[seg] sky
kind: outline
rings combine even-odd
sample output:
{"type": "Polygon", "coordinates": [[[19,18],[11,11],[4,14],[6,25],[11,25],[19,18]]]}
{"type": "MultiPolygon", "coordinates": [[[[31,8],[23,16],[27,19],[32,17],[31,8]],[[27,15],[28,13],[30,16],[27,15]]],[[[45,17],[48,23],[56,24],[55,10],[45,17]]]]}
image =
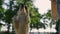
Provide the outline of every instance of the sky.
{"type": "Polygon", "coordinates": [[[36,0],[32,3],[38,8],[39,13],[43,14],[49,11],[47,10],[50,10],[51,8],[51,1],[49,0],[36,0]]]}

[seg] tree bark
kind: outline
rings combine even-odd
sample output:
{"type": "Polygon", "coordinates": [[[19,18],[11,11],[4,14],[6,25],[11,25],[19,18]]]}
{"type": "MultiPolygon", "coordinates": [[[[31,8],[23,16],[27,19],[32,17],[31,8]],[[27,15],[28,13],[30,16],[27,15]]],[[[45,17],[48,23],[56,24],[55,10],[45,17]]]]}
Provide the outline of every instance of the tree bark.
{"type": "Polygon", "coordinates": [[[56,0],[51,0],[51,4],[52,14],[53,19],[56,20],[58,19],[57,7],[57,5],[56,0]]]}

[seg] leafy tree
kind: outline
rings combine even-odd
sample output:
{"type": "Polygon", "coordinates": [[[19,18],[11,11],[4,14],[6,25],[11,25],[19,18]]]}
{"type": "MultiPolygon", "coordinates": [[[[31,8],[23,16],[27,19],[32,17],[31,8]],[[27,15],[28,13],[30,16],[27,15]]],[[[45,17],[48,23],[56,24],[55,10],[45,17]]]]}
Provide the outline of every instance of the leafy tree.
{"type": "Polygon", "coordinates": [[[51,10],[47,10],[49,11],[45,14],[47,20],[48,19],[50,22],[50,27],[52,27],[52,25],[54,22],[53,18],[52,20],[52,15],[51,10]]]}
{"type": "MultiPolygon", "coordinates": [[[[45,28],[45,25],[41,22],[40,21],[40,20],[43,16],[38,13],[38,9],[36,8],[35,7],[32,2],[31,0],[17,0],[19,1],[15,0],[9,0],[9,4],[5,3],[4,3],[8,8],[7,9],[3,9],[1,8],[2,11],[0,11],[0,16],[3,16],[1,17],[0,18],[0,19],[7,23],[8,27],[8,32],[9,34],[10,24],[11,22],[12,24],[12,17],[15,16],[18,10],[20,5],[24,3],[28,8],[29,10],[30,20],[31,18],[30,22],[31,20],[30,27],[33,28],[33,27],[38,29],[42,27],[45,28]],[[17,2],[14,2],[15,1],[17,2]],[[3,10],[4,10],[4,11],[3,12],[3,10]]],[[[48,16],[46,17],[50,19],[51,15],[50,17],[50,12],[49,12],[45,15],[48,16]]],[[[0,4],[2,5],[2,3],[0,4]]],[[[2,7],[3,6],[1,6],[1,7],[2,7]]]]}
{"type": "Polygon", "coordinates": [[[50,21],[50,29],[54,23],[55,25],[55,23],[52,17],[52,14],[51,10],[47,10],[49,11],[43,16],[47,16],[44,18],[47,19],[50,21]]]}
{"type": "Polygon", "coordinates": [[[0,31],[2,26],[2,25],[1,21],[3,17],[3,13],[4,9],[2,8],[3,0],[0,0],[0,31]]]}

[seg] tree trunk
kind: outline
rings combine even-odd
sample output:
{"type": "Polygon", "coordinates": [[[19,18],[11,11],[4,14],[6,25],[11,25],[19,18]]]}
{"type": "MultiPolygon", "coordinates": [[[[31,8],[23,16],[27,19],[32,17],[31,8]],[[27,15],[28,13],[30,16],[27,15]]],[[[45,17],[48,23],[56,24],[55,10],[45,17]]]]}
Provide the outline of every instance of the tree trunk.
{"type": "Polygon", "coordinates": [[[51,0],[51,4],[52,14],[53,19],[56,20],[58,19],[57,7],[57,5],[56,0],[51,0]]]}

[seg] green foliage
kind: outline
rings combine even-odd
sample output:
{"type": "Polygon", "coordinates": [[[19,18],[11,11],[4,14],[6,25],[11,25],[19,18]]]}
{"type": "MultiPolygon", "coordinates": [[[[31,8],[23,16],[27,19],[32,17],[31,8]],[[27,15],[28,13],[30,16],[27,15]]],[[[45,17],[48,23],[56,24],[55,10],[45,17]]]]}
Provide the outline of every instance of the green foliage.
{"type": "Polygon", "coordinates": [[[56,24],[56,22],[52,19],[50,23],[50,27],[51,29],[52,25],[56,24]]]}
{"type": "Polygon", "coordinates": [[[18,0],[18,3],[24,3],[27,4],[25,3],[32,1],[30,0],[18,0]]]}
{"type": "Polygon", "coordinates": [[[49,19],[49,21],[52,17],[51,13],[52,15],[51,10],[48,10],[47,14],[45,14],[47,19],[49,19]]]}
{"type": "Polygon", "coordinates": [[[7,9],[4,13],[5,16],[4,17],[5,22],[7,23],[11,23],[12,22],[12,18],[14,15],[14,11],[12,11],[8,9],[8,11],[7,9]]]}
{"type": "MultiPolygon", "coordinates": [[[[15,16],[18,10],[20,8],[20,6],[22,3],[25,3],[26,6],[26,5],[29,11],[30,19],[31,19],[31,23],[30,26],[32,28],[32,23],[34,28],[37,28],[37,29],[42,28],[42,27],[45,28],[45,25],[42,22],[40,22],[40,20],[43,17],[38,13],[38,9],[37,8],[36,9],[31,0],[19,0],[17,1],[16,5],[14,4],[14,0],[11,1],[11,0],[9,0],[9,5],[8,6],[9,8],[5,10],[5,9],[2,9],[2,8],[0,9],[0,15],[1,17],[0,17],[2,20],[9,24],[12,23],[12,17],[15,16]],[[3,11],[4,10],[4,11],[3,11]]],[[[50,16],[48,16],[48,15],[51,15],[48,13],[46,14],[46,16],[50,17],[50,16]],[[47,14],[48,14],[48,15],[47,14]]]]}
{"type": "Polygon", "coordinates": [[[35,9],[37,8],[32,8],[34,9],[31,9],[30,15],[31,19],[31,23],[36,23],[40,22],[40,17],[41,17],[37,10],[35,9]]]}
{"type": "MultiPolygon", "coordinates": [[[[5,10],[2,8],[3,0],[0,0],[0,20],[2,20],[3,17],[3,11],[5,10]]],[[[0,31],[1,31],[2,24],[0,23],[0,31]]],[[[2,22],[0,21],[0,22],[2,22]]]]}
{"type": "Polygon", "coordinates": [[[4,9],[2,8],[3,0],[0,0],[0,20],[3,16],[3,13],[4,9]]]}
{"type": "MultiPolygon", "coordinates": [[[[54,19],[53,21],[51,10],[47,10],[49,11],[45,14],[41,16],[45,18],[43,19],[47,19],[51,22],[49,24],[51,29],[52,25],[56,24],[55,23],[54,19]]],[[[47,26],[49,25],[47,24],[46,24],[47,26]]]]}
{"type": "Polygon", "coordinates": [[[4,0],[0,0],[0,7],[2,5],[3,1],[4,0]]]}

